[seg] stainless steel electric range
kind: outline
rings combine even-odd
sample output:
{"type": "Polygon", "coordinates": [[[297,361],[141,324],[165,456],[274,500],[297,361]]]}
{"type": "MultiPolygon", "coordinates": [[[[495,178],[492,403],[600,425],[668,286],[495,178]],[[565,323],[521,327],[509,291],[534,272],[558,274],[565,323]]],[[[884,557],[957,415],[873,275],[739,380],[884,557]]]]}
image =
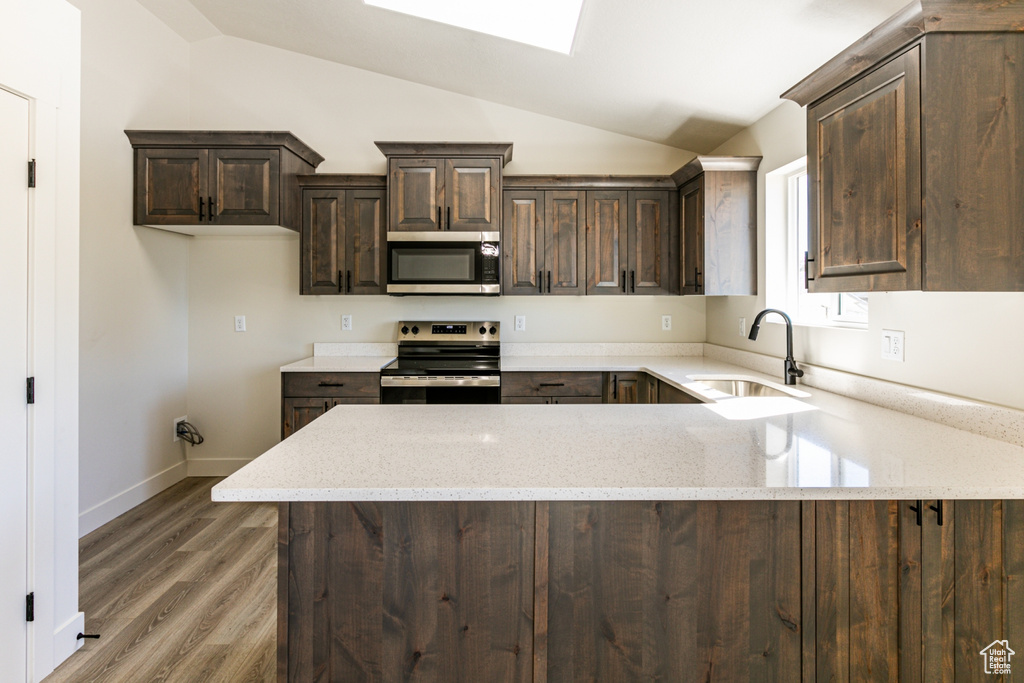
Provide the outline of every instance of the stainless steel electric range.
{"type": "Polygon", "coordinates": [[[398,323],[398,358],[381,370],[381,402],[387,404],[471,404],[500,403],[500,323],[492,321],[462,322],[404,321],[398,323]]]}

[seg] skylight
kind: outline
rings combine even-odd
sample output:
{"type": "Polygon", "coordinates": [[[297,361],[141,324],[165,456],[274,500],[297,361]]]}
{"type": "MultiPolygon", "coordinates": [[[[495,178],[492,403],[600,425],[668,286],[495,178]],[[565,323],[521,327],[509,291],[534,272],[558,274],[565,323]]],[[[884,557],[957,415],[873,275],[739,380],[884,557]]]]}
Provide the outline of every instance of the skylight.
{"type": "Polygon", "coordinates": [[[475,31],[570,55],[584,0],[363,0],[366,4],[475,31]]]}

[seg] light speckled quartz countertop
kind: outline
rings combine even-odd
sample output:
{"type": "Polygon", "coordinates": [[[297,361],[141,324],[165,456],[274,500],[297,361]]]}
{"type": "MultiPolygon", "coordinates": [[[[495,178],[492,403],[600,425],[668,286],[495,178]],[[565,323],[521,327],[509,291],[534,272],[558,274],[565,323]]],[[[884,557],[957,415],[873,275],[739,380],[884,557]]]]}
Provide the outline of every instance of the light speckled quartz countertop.
{"type": "MultiPolygon", "coordinates": [[[[338,406],[214,487],[214,501],[405,500],[608,500],[1024,498],[1024,448],[813,388],[798,385],[798,396],[781,398],[730,398],[702,405],[522,405],[338,406]]],[[[503,358],[502,372],[560,370],[645,371],[698,396],[723,398],[692,385],[697,377],[727,374],[778,382],[777,378],[702,357],[515,357],[503,358]]]]}
{"type": "Polygon", "coordinates": [[[395,360],[396,356],[355,356],[326,355],[310,357],[281,367],[281,372],[379,372],[382,367],[395,360]]]}

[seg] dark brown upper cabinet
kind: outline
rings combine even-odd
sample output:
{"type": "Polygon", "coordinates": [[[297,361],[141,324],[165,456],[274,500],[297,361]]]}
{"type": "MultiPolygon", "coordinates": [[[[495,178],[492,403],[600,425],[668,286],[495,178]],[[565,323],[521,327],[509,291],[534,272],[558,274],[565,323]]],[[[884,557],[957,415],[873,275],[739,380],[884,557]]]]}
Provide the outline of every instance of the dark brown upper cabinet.
{"type": "Polygon", "coordinates": [[[585,246],[585,192],[574,190],[509,190],[504,193],[504,208],[502,241],[503,261],[503,294],[534,295],[583,295],[586,289],[585,246]]]}
{"type": "Polygon", "coordinates": [[[385,232],[386,179],[382,176],[318,174],[299,177],[302,190],[301,270],[300,294],[384,294],[386,250],[384,246],[385,232]]]}
{"type": "Polygon", "coordinates": [[[324,158],[289,132],[145,131],[127,130],[127,134],[135,153],[134,220],[137,224],[193,235],[238,235],[271,234],[299,230],[301,218],[299,188],[295,177],[301,173],[312,173],[324,158]]]}
{"type": "Polygon", "coordinates": [[[806,106],[809,189],[809,290],[818,292],[907,290],[946,291],[1024,291],[1024,192],[1020,181],[1024,168],[1020,140],[1024,139],[1024,81],[1015,73],[1024,59],[1024,5],[1008,2],[996,8],[984,3],[919,0],[901,11],[782,96],[806,106]]]}
{"type": "Polygon", "coordinates": [[[376,142],[377,147],[388,157],[389,231],[433,231],[438,230],[498,232],[501,226],[501,208],[502,168],[511,159],[512,143],[446,143],[376,142]]]}
{"type": "Polygon", "coordinates": [[[678,270],[673,265],[673,239],[676,235],[675,222],[672,216],[675,205],[674,193],[666,190],[596,190],[587,192],[587,295],[658,294],[677,293],[678,270]]]}
{"type": "Polygon", "coordinates": [[[681,243],[680,292],[691,295],[753,295],[757,293],[757,274],[756,173],[761,157],[698,156],[672,175],[680,186],[679,195],[681,243]]]}

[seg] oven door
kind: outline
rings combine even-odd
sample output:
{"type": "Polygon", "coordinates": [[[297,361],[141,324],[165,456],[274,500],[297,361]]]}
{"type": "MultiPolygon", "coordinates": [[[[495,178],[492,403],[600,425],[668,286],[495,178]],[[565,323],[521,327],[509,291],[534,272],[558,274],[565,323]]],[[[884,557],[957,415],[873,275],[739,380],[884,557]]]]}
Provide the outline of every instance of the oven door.
{"type": "Polygon", "coordinates": [[[498,233],[455,233],[451,232],[409,233],[393,233],[388,233],[388,270],[387,293],[395,295],[414,294],[500,294],[499,274],[498,233]]]}
{"type": "Polygon", "coordinates": [[[501,403],[500,386],[500,377],[496,375],[488,376],[443,377],[437,376],[382,376],[380,399],[382,404],[497,404],[501,403]]]}

